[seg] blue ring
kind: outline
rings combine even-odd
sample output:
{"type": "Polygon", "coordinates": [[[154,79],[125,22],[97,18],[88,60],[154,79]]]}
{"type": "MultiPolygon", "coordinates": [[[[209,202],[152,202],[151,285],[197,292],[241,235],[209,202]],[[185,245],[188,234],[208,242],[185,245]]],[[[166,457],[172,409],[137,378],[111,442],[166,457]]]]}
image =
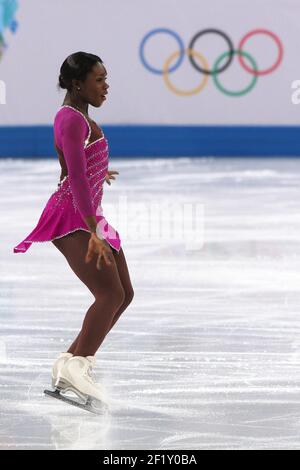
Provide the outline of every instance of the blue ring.
{"type": "Polygon", "coordinates": [[[146,61],[144,57],[144,49],[146,41],[153,35],[157,33],[165,33],[169,34],[175,38],[179,45],[180,54],[175,65],[170,68],[168,72],[172,72],[176,70],[181,64],[184,58],[184,54],[185,52],[184,48],[184,44],[179,35],[175,32],[167,28],[158,28],[153,30],[152,30],[145,35],[140,45],[139,52],[140,58],[143,64],[150,72],[161,75],[163,74],[163,71],[150,66],[146,61]]]}

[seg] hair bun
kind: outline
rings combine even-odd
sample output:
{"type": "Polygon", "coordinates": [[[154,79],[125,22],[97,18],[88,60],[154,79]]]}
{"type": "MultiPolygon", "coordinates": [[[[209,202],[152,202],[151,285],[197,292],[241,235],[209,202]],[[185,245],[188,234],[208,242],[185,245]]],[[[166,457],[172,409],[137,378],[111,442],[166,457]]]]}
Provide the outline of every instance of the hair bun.
{"type": "Polygon", "coordinates": [[[65,89],[67,88],[63,77],[60,73],[59,78],[59,86],[64,89],[65,89]]]}

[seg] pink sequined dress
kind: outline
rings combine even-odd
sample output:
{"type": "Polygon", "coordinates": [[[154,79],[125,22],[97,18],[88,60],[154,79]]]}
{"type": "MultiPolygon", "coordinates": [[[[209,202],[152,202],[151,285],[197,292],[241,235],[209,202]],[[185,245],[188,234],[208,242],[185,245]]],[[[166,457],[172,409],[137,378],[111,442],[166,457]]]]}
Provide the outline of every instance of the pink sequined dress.
{"type": "Polygon", "coordinates": [[[60,238],[77,230],[90,231],[84,220],[86,216],[95,215],[97,222],[97,232],[100,232],[113,249],[119,252],[121,245],[121,241],[118,233],[105,219],[101,205],[103,193],[103,185],[108,169],[109,154],[107,141],[99,127],[94,122],[90,122],[78,109],[65,105],[60,108],[55,117],[54,128],[55,146],[57,150],[62,170],[61,179],[57,189],[50,197],[44,208],[36,226],[28,236],[13,249],[13,253],[26,252],[33,242],[45,242],[60,238]]]}

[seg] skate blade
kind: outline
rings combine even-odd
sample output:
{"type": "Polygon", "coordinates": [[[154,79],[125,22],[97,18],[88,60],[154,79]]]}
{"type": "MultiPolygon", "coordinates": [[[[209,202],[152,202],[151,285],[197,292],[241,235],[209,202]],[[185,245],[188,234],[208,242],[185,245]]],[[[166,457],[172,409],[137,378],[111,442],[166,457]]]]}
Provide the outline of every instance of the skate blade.
{"type": "Polygon", "coordinates": [[[82,403],[71,398],[62,395],[60,391],[60,390],[55,389],[57,390],[52,391],[47,389],[43,391],[47,395],[69,404],[85,410],[90,412],[94,414],[103,414],[103,412],[107,410],[106,409],[105,405],[104,407],[102,402],[101,401],[101,406],[97,406],[100,404],[94,404],[90,398],[87,399],[85,403],[82,403]]]}
{"type": "Polygon", "coordinates": [[[70,382],[65,379],[60,378],[55,381],[53,388],[59,391],[64,395],[69,392],[76,397],[75,400],[78,398],[86,403],[88,397],[92,401],[92,405],[97,408],[104,408],[102,407],[110,408],[110,402],[108,398],[107,394],[105,390],[101,385],[97,384],[102,394],[102,399],[97,399],[83,394],[78,390],[74,390],[73,386],[70,382]]]}

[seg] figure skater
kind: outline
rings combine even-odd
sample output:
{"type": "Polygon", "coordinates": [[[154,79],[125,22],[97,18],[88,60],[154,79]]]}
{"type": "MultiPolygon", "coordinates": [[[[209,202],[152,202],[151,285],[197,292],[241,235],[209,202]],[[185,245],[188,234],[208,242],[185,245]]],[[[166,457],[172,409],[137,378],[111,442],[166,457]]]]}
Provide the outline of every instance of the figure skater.
{"type": "Polygon", "coordinates": [[[105,219],[101,205],[104,180],[108,185],[118,172],[108,170],[108,143],[101,129],[88,115],[88,106],[100,107],[104,102],[108,93],[107,72],[100,57],[84,52],[78,52],[68,56],[61,66],[58,87],[67,90],[64,100],[54,119],[54,142],[61,168],[60,182],[57,189],[50,197],[35,228],[21,243],[14,247],[14,253],[26,252],[33,242],[51,241],[62,254],[75,274],[87,287],[94,297],[94,301],[87,311],[80,332],[67,351],[61,353],[53,365],[52,374],[52,384],[54,388],[54,396],[68,401],[61,392],[74,391],[80,399],[78,406],[90,407],[94,400],[107,403],[107,397],[103,385],[95,383],[91,375],[92,368],[95,364],[95,354],[105,337],[132,300],[134,294],[119,234],[105,219]]]}

